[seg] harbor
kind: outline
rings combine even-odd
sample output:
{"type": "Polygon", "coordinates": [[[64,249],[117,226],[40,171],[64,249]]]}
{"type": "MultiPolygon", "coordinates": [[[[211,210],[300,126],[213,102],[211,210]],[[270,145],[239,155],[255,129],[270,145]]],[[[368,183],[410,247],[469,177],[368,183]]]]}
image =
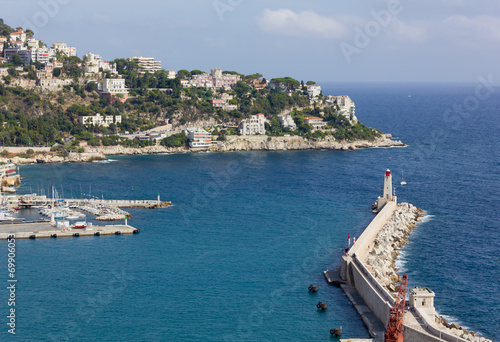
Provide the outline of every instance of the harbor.
{"type": "Polygon", "coordinates": [[[139,229],[129,225],[127,221],[132,215],[121,208],[137,208],[148,209],[165,208],[171,206],[171,202],[161,201],[159,195],[157,200],[115,200],[93,199],[58,199],[57,191],[53,190],[52,199],[44,195],[31,194],[27,195],[10,195],[2,197],[2,206],[0,210],[0,240],[6,240],[10,236],[14,235],[16,239],[26,239],[97,236],[131,234],[139,233],[139,229]],[[95,221],[124,221],[124,224],[96,225],[87,221],[87,214],[93,215],[95,221]],[[27,218],[22,216],[32,216],[27,218]]]}

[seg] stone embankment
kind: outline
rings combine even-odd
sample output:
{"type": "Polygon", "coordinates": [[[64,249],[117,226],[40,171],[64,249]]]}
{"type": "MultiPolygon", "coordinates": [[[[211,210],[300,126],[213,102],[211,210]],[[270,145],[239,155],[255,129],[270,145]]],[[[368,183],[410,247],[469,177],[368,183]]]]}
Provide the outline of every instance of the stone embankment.
{"type": "MultiPolygon", "coordinates": [[[[87,146],[84,153],[70,153],[64,156],[36,149],[34,150],[35,154],[31,157],[25,158],[17,156],[0,158],[0,162],[19,164],[48,163],[81,162],[89,162],[102,160],[106,160],[106,156],[119,155],[135,155],[169,153],[182,153],[208,151],[224,152],[231,151],[255,151],[262,150],[267,151],[290,150],[339,150],[343,151],[356,150],[360,148],[391,147],[402,147],[406,145],[400,141],[392,140],[391,134],[386,134],[381,137],[373,141],[364,141],[342,142],[336,141],[333,137],[318,141],[308,140],[299,136],[270,137],[265,135],[245,136],[226,136],[226,141],[215,144],[209,149],[191,149],[184,147],[169,148],[161,145],[149,146],[141,148],[133,148],[121,146],[105,146],[95,147],[87,146]]],[[[14,147],[16,148],[5,148],[8,152],[23,154],[30,148],[14,147]]]]}
{"type": "MultiPolygon", "coordinates": [[[[404,244],[408,244],[408,237],[412,231],[417,225],[424,213],[423,210],[416,207],[408,203],[401,203],[397,207],[392,216],[382,228],[375,239],[372,245],[368,246],[369,252],[361,261],[365,264],[367,268],[381,285],[385,287],[388,291],[393,293],[398,291],[401,279],[395,264],[400,251],[404,244]]],[[[461,338],[467,341],[478,342],[484,342],[491,341],[482,337],[476,336],[473,332],[469,332],[455,323],[449,324],[443,317],[436,315],[434,322],[443,333],[447,333],[461,338]]]]}

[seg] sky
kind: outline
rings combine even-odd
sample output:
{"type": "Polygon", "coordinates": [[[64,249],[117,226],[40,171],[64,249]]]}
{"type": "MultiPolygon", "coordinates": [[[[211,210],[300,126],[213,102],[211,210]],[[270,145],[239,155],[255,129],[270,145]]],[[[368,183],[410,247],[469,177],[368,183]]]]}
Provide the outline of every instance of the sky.
{"type": "Polygon", "coordinates": [[[106,60],[136,56],[153,57],[161,62],[165,70],[196,69],[207,71],[215,67],[247,74],[260,73],[268,78],[289,76],[299,80],[323,82],[477,82],[478,77],[492,75],[494,81],[500,80],[500,0],[314,0],[187,0],[183,1],[159,0],[1,0],[0,5],[0,17],[12,27],[30,28],[35,32],[35,36],[49,45],[55,42],[64,42],[76,47],[79,58],[89,51],[101,55],[106,60]]]}

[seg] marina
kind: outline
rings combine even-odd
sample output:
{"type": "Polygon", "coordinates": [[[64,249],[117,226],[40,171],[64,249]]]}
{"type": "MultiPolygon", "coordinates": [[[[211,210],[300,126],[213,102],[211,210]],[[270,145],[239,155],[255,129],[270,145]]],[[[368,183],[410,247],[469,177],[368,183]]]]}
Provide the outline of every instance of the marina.
{"type": "Polygon", "coordinates": [[[131,234],[137,234],[140,230],[129,225],[127,221],[132,215],[120,208],[140,208],[147,209],[164,208],[172,205],[171,202],[161,202],[159,196],[157,200],[126,200],[70,199],[58,199],[55,191],[53,197],[49,198],[35,194],[25,195],[9,195],[2,198],[2,207],[0,211],[0,240],[7,240],[9,236],[14,235],[16,239],[27,239],[95,236],[131,234]],[[94,225],[87,221],[87,217],[83,212],[94,215],[96,221],[125,221],[124,224],[106,225],[94,225]],[[27,221],[22,215],[22,209],[38,209],[39,220],[27,221]]]}

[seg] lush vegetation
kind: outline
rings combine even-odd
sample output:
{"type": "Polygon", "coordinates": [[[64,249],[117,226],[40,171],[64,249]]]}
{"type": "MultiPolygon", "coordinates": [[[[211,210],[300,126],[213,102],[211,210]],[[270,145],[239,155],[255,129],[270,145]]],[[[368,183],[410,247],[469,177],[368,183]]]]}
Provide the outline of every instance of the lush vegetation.
{"type": "MultiPolygon", "coordinates": [[[[98,95],[96,80],[83,79],[82,60],[76,56],[68,57],[57,53],[57,60],[63,63],[63,68],[56,68],[51,72],[54,78],[70,79],[72,83],[54,92],[11,86],[13,80],[17,78],[36,80],[36,71],[43,68],[38,61],[19,69],[24,64],[18,54],[2,66],[9,70],[0,87],[0,142],[6,146],[50,146],[60,143],[58,152],[80,151],[79,143],[83,141],[92,146],[111,146],[119,144],[134,147],[147,146],[155,143],[154,141],[124,139],[119,133],[143,131],[158,125],[169,123],[176,126],[211,118],[230,127],[216,128],[212,131],[221,140],[225,140],[226,135],[237,134],[235,126],[239,121],[254,114],[263,113],[268,117],[267,134],[274,135],[295,134],[314,139],[322,139],[330,135],[339,140],[375,139],[381,133],[361,124],[352,125],[344,116],[338,114],[335,108],[313,109],[304,83],[287,76],[270,80],[281,87],[274,89],[265,88],[257,90],[251,84],[268,82],[258,73],[246,76],[234,71],[224,71],[223,73],[241,76],[242,80],[227,92],[233,98],[228,102],[238,109],[228,110],[212,107],[208,101],[222,94],[224,90],[213,90],[202,88],[183,88],[180,81],[205,72],[199,69],[178,71],[176,79],[170,79],[167,71],[163,70],[153,73],[144,73],[136,63],[119,57],[113,61],[120,76],[124,78],[130,96],[126,102],[110,101],[98,95]],[[122,116],[122,122],[112,124],[108,127],[84,125],[79,122],[79,117],[98,113],[105,116],[122,116]],[[298,129],[292,131],[282,128],[276,115],[295,108],[292,113],[298,129]],[[312,127],[304,123],[305,116],[318,116],[329,122],[325,132],[313,132],[312,127]]],[[[171,147],[184,146],[188,143],[185,134],[177,134],[162,140],[160,144],[171,147]]],[[[0,35],[7,35],[16,30],[0,20],[0,35]]],[[[325,97],[321,95],[318,100],[324,103],[325,97]]],[[[102,76],[110,78],[111,74],[107,72],[102,76]]],[[[315,81],[307,81],[307,85],[315,84],[315,81]]],[[[25,32],[33,36],[33,31],[25,32]]]]}
{"type": "Polygon", "coordinates": [[[187,146],[188,142],[188,138],[184,132],[183,133],[175,134],[161,140],[161,145],[168,147],[178,147],[187,146]]]}

